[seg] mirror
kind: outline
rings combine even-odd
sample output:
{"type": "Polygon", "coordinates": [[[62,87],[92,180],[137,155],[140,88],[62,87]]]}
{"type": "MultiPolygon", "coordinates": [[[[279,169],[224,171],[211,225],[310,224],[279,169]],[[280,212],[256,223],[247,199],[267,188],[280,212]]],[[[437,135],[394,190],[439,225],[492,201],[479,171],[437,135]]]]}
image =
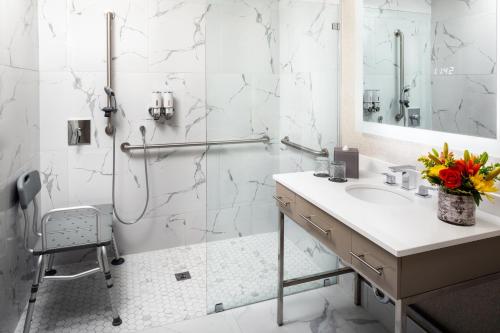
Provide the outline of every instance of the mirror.
{"type": "Polygon", "coordinates": [[[363,121],[374,122],[489,138],[497,138],[496,86],[497,82],[497,30],[496,21],[497,5],[495,0],[364,0],[363,29],[363,121]]]}

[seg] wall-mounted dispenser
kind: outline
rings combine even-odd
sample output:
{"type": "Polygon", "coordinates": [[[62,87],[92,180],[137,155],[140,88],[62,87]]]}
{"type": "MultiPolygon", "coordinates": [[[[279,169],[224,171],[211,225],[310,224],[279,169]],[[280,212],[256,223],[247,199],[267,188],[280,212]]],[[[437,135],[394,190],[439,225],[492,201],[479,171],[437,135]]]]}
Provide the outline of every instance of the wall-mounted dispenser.
{"type": "Polygon", "coordinates": [[[174,114],[175,110],[174,105],[174,100],[173,93],[170,91],[162,93],[158,91],[152,93],[152,106],[148,110],[149,113],[154,120],[161,120],[162,118],[167,120],[172,118],[174,114]]]}
{"type": "Polygon", "coordinates": [[[68,145],[87,145],[91,144],[91,120],[68,120],[68,145]]]}
{"type": "Polygon", "coordinates": [[[364,111],[369,113],[378,112],[380,111],[380,90],[367,89],[364,91],[363,98],[363,109],[364,111]]]}

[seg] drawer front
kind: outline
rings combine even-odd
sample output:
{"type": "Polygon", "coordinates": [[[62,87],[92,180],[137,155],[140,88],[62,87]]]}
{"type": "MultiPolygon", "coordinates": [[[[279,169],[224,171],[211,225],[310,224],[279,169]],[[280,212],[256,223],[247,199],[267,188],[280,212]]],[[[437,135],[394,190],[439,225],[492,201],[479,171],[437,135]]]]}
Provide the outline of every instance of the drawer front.
{"type": "Polygon", "coordinates": [[[374,283],[384,291],[390,294],[393,298],[397,298],[398,284],[397,286],[398,264],[398,259],[375,244],[358,234],[353,232],[352,235],[352,248],[350,253],[352,266],[374,283]]]}
{"type": "Polygon", "coordinates": [[[303,227],[307,231],[329,248],[344,260],[349,260],[350,238],[350,229],[320,209],[298,196],[296,198],[295,221],[303,227]]]}
{"type": "Polygon", "coordinates": [[[293,214],[296,200],[296,194],[287,188],[280,184],[276,182],[276,193],[275,197],[276,203],[282,212],[289,216],[290,218],[294,218],[293,214]]]}

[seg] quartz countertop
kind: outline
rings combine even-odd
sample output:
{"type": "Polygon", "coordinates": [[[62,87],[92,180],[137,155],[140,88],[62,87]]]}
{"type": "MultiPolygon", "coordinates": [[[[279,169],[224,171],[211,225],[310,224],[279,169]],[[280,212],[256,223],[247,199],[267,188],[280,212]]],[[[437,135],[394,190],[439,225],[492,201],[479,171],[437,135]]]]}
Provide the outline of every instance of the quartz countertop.
{"type": "Polygon", "coordinates": [[[314,177],[312,172],[300,172],[274,175],[273,179],[324,211],[395,256],[401,257],[493,237],[500,236],[500,217],[480,210],[476,211],[477,221],[475,226],[457,226],[440,221],[436,216],[437,206],[437,192],[432,193],[432,198],[422,198],[414,195],[414,191],[406,191],[397,186],[383,185],[384,177],[376,173],[361,171],[360,179],[350,179],[345,183],[334,183],[325,178],[314,177]],[[389,187],[394,191],[399,191],[411,200],[410,204],[401,205],[387,204],[374,204],[355,198],[346,192],[346,187],[355,184],[380,185],[389,187]]]}

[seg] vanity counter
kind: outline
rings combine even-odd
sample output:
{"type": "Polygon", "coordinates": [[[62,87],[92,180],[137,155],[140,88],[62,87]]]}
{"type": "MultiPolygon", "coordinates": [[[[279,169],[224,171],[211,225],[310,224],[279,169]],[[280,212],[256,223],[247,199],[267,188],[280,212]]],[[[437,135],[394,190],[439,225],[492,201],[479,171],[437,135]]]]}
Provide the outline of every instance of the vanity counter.
{"type": "Polygon", "coordinates": [[[345,183],[333,183],[324,178],[315,177],[312,172],[299,172],[295,173],[279,174],[273,176],[274,180],[306,200],[396,257],[402,257],[475,241],[500,236],[500,217],[477,209],[477,225],[468,227],[454,225],[442,222],[436,217],[437,205],[437,193],[432,193],[432,198],[422,198],[414,195],[412,191],[404,191],[397,186],[393,187],[383,184],[383,176],[364,172],[359,179],[350,179],[345,183]],[[346,188],[354,184],[383,185],[393,190],[400,191],[411,199],[412,203],[403,205],[391,204],[375,204],[358,199],[346,193],[346,188]]]}

